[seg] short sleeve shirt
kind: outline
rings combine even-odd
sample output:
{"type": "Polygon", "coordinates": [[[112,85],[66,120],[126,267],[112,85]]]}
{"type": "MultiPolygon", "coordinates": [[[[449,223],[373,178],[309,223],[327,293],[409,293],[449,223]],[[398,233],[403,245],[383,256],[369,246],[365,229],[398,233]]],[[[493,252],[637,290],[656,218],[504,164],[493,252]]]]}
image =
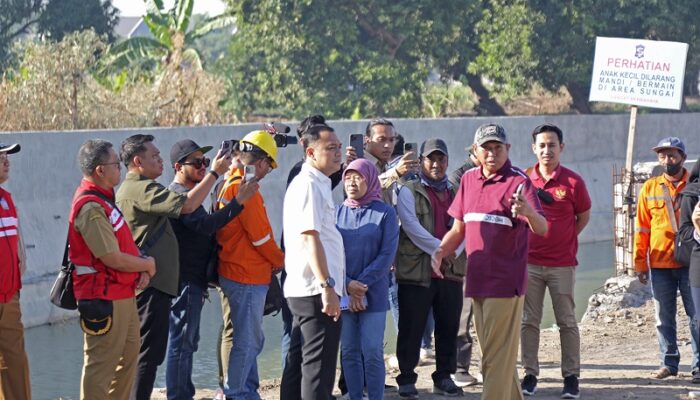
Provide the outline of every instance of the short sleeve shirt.
{"type": "Polygon", "coordinates": [[[525,295],[527,279],[527,259],[529,226],[526,218],[522,216],[512,217],[510,200],[520,184],[524,184],[523,196],[538,213],[544,214],[532,185],[524,172],[514,167],[508,160],[495,175],[487,179],[483,176],[481,168],[475,168],[468,171],[463,175],[459,191],[448,212],[452,217],[465,222],[465,249],[467,256],[467,272],[465,297],[486,298],[505,298],[525,295]]]}
{"type": "Polygon", "coordinates": [[[332,197],[331,180],[318,170],[304,163],[299,173],[292,181],[288,187],[285,195],[283,209],[283,222],[285,253],[285,270],[287,274],[284,286],[284,297],[304,297],[313,296],[321,293],[320,283],[315,277],[310,266],[310,255],[304,244],[302,233],[310,231],[318,232],[325,253],[329,274],[335,281],[335,290],[338,295],[344,295],[345,289],[345,256],[342,236],[336,227],[335,218],[335,209],[332,197]]]}
{"type": "Polygon", "coordinates": [[[187,199],[187,195],[174,192],[157,182],[133,172],[128,172],[116,195],[116,202],[129,226],[135,241],[139,247],[143,247],[164,223],[165,230],[157,242],[148,251],[148,255],[155,257],[157,274],[151,279],[151,286],[165,293],[176,296],[178,292],[179,278],[179,253],[177,240],[168,218],[179,218],[183,206],[187,199]]]}
{"type": "Polygon", "coordinates": [[[90,201],[85,203],[79,211],[75,219],[74,224],[75,228],[81,235],[93,256],[96,258],[100,258],[108,254],[120,251],[118,241],[113,230],[113,227],[109,221],[104,209],[99,203],[90,201]]]}
{"type": "Polygon", "coordinates": [[[586,212],[591,208],[591,200],[583,179],[576,173],[560,165],[555,169],[551,178],[546,181],[539,173],[539,164],[535,164],[529,176],[536,189],[541,189],[550,194],[553,201],[549,204],[542,202],[542,206],[548,223],[548,230],[544,237],[530,232],[528,262],[532,264],[551,267],[562,267],[579,265],[576,258],[578,247],[578,240],[576,230],[576,215],[586,212]]]}

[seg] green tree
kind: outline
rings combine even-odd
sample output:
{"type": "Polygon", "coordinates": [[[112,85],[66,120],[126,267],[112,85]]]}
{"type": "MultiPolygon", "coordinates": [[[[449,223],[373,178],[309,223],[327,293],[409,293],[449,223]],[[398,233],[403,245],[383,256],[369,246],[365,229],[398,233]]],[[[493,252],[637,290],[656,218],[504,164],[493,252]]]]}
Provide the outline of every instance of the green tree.
{"type": "Polygon", "coordinates": [[[322,112],[331,117],[347,117],[358,114],[365,116],[377,115],[408,116],[421,116],[427,77],[432,70],[439,71],[442,80],[466,79],[468,62],[474,55],[475,43],[469,43],[475,24],[473,12],[481,4],[475,0],[465,1],[443,0],[438,1],[416,0],[397,2],[387,0],[357,1],[265,0],[230,0],[229,5],[235,13],[237,30],[227,57],[216,65],[228,82],[229,96],[226,107],[240,115],[270,114],[299,118],[314,112],[322,112]]]}
{"type": "MultiPolygon", "coordinates": [[[[470,66],[470,71],[484,74],[494,81],[498,90],[514,93],[520,93],[537,83],[550,90],[556,90],[564,86],[572,98],[572,108],[580,113],[592,113],[588,98],[596,36],[622,37],[680,41],[690,43],[689,55],[697,53],[699,25],[695,17],[700,9],[700,5],[697,1],[643,0],[571,0],[556,2],[541,0],[519,0],[513,1],[491,0],[479,24],[481,53],[470,66]]],[[[697,56],[690,56],[687,76],[697,76],[697,56]]]]}
{"type": "Polygon", "coordinates": [[[111,0],[49,0],[38,21],[38,31],[57,41],[61,41],[66,34],[77,31],[81,31],[91,28],[99,35],[107,36],[109,42],[114,40],[114,31],[119,19],[118,15],[119,11],[112,6],[111,0]]]}
{"type": "Polygon", "coordinates": [[[176,0],[171,10],[165,10],[162,0],[144,0],[147,12],[143,18],[153,37],[138,37],[130,38],[113,46],[103,64],[100,74],[108,74],[118,72],[134,66],[157,66],[164,67],[173,66],[178,69],[184,64],[196,69],[202,69],[202,60],[198,51],[193,46],[194,42],[211,31],[231,25],[235,19],[229,15],[222,15],[205,19],[201,24],[193,29],[189,30],[195,0],[176,0]]]}
{"type": "Polygon", "coordinates": [[[37,22],[40,13],[42,9],[42,0],[0,0],[0,72],[7,66],[9,50],[13,41],[18,37],[27,33],[30,27],[37,22]]]}

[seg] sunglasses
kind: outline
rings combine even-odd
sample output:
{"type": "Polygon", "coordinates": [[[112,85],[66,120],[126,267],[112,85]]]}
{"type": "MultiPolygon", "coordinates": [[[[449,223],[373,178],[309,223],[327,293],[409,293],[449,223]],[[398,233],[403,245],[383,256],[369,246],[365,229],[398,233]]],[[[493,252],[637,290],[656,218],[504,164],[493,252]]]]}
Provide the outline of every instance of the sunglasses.
{"type": "Polygon", "coordinates": [[[203,167],[209,167],[210,163],[210,159],[205,157],[203,158],[199,158],[192,160],[194,161],[187,162],[183,162],[182,165],[190,165],[197,169],[199,169],[203,167]]]}

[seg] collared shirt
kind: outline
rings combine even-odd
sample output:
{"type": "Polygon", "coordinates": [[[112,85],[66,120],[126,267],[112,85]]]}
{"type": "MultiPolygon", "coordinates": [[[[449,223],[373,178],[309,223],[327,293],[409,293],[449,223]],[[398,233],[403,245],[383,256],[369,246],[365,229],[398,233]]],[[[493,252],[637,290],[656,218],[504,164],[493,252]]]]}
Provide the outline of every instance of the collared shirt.
{"type": "Polygon", "coordinates": [[[451,216],[464,222],[467,259],[467,273],[465,297],[488,298],[504,298],[525,295],[527,280],[527,259],[529,226],[526,218],[520,215],[513,219],[510,200],[520,184],[524,185],[523,196],[538,213],[544,214],[533,186],[523,171],[512,166],[509,159],[494,176],[488,179],[483,176],[481,168],[475,168],[468,171],[463,175],[458,193],[448,212],[451,216]]]}
{"type": "Polygon", "coordinates": [[[95,202],[91,201],[86,203],[82,206],[75,219],[74,225],[76,229],[82,236],[91,252],[95,258],[100,258],[110,253],[116,252],[120,251],[118,241],[114,233],[112,225],[106,215],[103,207],[95,202]]]}
{"type": "Polygon", "coordinates": [[[536,190],[541,189],[550,194],[553,201],[549,204],[541,202],[548,224],[548,232],[543,236],[530,232],[529,243],[528,263],[542,266],[555,267],[574,266],[578,265],[576,257],[578,246],[578,239],[576,231],[576,215],[586,212],[591,208],[591,200],[583,180],[578,174],[560,165],[556,167],[550,179],[546,181],[539,173],[539,162],[532,169],[529,176],[536,190]]]}
{"type": "Polygon", "coordinates": [[[157,242],[148,250],[148,254],[155,258],[157,274],[151,279],[150,286],[175,297],[178,293],[179,277],[179,259],[178,242],[168,218],[178,218],[187,198],[186,194],[179,194],[169,190],[158,182],[133,172],[128,172],[116,195],[116,202],[129,226],[135,241],[139,247],[143,246],[157,231],[162,224],[166,224],[165,230],[157,242]]]}
{"type": "Polygon", "coordinates": [[[317,231],[325,253],[329,274],[335,281],[335,290],[338,295],[345,295],[345,256],[342,237],[336,227],[335,220],[335,208],[333,202],[331,188],[331,180],[318,170],[304,162],[299,173],[292,181],[286,191],[283,207],[283,222],[285,253],[285,268],[287,275],[284,285],[284,291],[285,297],[304,297],[313,296],[321,293],[320,283],[315,277],[310,266],[310,254],[303,241],[302,233],[310,231],[317,231]]]}

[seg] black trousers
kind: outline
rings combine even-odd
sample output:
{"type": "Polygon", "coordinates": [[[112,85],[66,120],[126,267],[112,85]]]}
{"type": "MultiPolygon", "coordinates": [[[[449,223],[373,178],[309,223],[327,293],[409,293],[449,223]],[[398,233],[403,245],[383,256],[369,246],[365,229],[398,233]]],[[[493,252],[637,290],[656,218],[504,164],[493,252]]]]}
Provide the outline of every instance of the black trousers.
{"type": "Polygon", "coordinates": [[[473,339],[470,333],[470,331],[473,315],[472,299],[470,298],[463,301],[462,311],[461,312],[457,337],[456,343],[457,347],[456,361],[457,371],[468,374],[473,350],[473,339]]]}
{"type": "Polygon", "coordinates": [[[293,317],[290,346],[286,361],[281,383],[280,400],[327,400],[331,398],[336,369],[341,328],[340,320],[336,322],[330,317],[322,313],[322,306],[321,295],[306,297],[286,298],[293,317]]]}
{"type": "Polygon", "coordinates": [[[417,380],[417,375],[414,371],[419,359],[421,340],[430,308],[432,307],[435,323],[435,347],[436,369],[432,376],[433,381],[437,383],[445,378],[449,378],[456,370],[456,340],[463,299],[462,283],[441,279],[432,279],[429,287],[399,283],[398,288],[399,314],[399,327],[396,352],[399,364],[400,373],[396,379],[398,385],[415,384],[417,380]]]}
{"type": "Polygon", "coordinates": [[[166,354],[169,329],[169,318],[172,296],[153,288],[149,287],[137,296],[137,305],[140,322],[140,331],[141,343],[136,375],[129,400],[149,400],[151,395],[156,377],[157,369],[163,362],[166,354]]]}

